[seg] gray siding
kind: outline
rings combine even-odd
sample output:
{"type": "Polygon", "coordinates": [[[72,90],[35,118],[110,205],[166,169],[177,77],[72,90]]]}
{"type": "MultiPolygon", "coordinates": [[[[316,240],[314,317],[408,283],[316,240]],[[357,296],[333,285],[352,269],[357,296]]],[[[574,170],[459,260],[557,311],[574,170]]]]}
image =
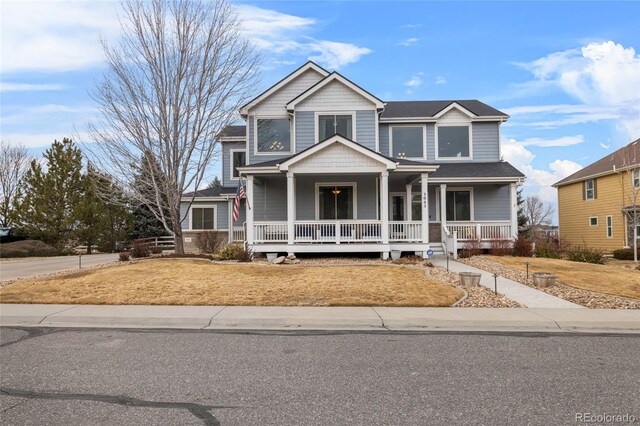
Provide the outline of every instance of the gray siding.
{"type": "Polygon", "coordinates": [[[248,153],[248,164],[254,164],[269,161],[282,158],[286,158],[293,155],[289,153],[269,155],[255,155],[256,132],[254,128],[254,116],[249,115],[247,119],[248,121],[248,130],[247,134],[248,144],[247,144],[249,152],[248,153]]]}
{"type": "Polygon", "coordinates": [[[473,161],[480,162],[491,162],[500,160],[499,149],[499,128],[497,123],[488,122],[486,123],[472,123],[473,147],[473,161]]]}
{"type": "MultiPolygon", "coordinates": [[[[204,201],[202,202],[194,201],[191,206],[196,207],[204,205],[210,206],[211,205],[216,205],[216,221],[217,229],[228,229],[228,205],[226,201],[204,201]]],[[[188,203],[181,203],[180,210],[181,217],[185,216],[185,219],[181,223],[183,231],[189,229],[189,216],[187,213],[187,209],[188,203]]],[[[244,209],[241,209],[241,217],[243,216],[242,211],[244,209]]],[[[243,218],[242,222],[245,220],[243,218]]]]}
{"type": "Polygon", "coordinates": [[[381,124],[379,127],[379,150],[382,155],[389,156],[389,125],[385,124],[381,124]]]}
{"type": "Polygon", "coordinates": [[[298,112],[295,112],[295,128],[296,148],[296,152],[299,152],[312,146],[315,142],[315,113],[311,111],[302,111],[298,112]]]}
{"type": "Polygon", "coordinates": [[[222,157],[221,159],[222,163],[222,178],[223,186],[229,187],[237,185],[237,180],[230,180],[231,173],[232,161],[230,153],[231,150],[242,149],[246,149],[246,142],[222,142],[222,151],[221,149],[222,157]]]}
{"type": "Polygon", "coordinates": [[[483,221],[510,220],[511,207],[510,194],[510,185],[503,185],[499,186],[492,184],[490,185],[478,185],[474,186],[474,220],[483,221]]]}
{"type": "Polygon", "coordinates": [[[269,177],[259,178],[254,184],[254,198],[253,202],[254,216],[254,221],[287,221],[287,197],[286,180],[283,175],[277,177],[269,177]]]}
{"type": "Polygon", "coordinates": [[[315,184],[323,182],[355,182],[357,186],[357,219],[364,220],[370,219],[375,220],[377,215],[376,196],[376,177],[372,175],[328,175],[321,178],[310,176],[296,176],[296,220],[315,220],[315,208],[316,204],[315,193],[315,184]]]}
{"type": "Polygon", "coordinates": [[[376,151],[375,130],[375,122],[376,124],[375,116],[376,112],[373,110],[361,110],[356,112],[356,135],[355,140],[360,144],[372,150],[376,151]]]}
{"type": "Polygon", "coordinates": [[[427,148],[427,161],[431,161],[431,162],[435,161],[435,125],[432,123],[427,123],[426,126],[427,148]]]}

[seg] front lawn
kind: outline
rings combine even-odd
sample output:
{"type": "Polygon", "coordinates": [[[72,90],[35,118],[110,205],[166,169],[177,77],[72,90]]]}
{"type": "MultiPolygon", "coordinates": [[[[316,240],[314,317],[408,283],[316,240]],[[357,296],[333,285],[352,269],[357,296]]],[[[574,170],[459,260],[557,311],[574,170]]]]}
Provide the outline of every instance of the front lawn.
{"type": "Polygon", "coordinates": [[[569,286],[601,293],[632,298],[640,299],[640,271],[611,265],[599,265],[558,259],[513,257],[507,256],[486,256],[490,260],[506,266],[525,271],[526,267],[525,262],[529,262],[529,272],[549,272],[557,275],[558,281],[569,286]]]}
{"type": "Polygon", "coordinates": [[[463,295],[460,290],[427,277],[422,269],[400,266],[307,266],[256,264],[213,264],[209,262],[189,260],[150,260],[83,271],[47,279],[18,281],[0,290],[0,303],[181,305],[235,305],[282,306],[451,306],[463,295]]]}

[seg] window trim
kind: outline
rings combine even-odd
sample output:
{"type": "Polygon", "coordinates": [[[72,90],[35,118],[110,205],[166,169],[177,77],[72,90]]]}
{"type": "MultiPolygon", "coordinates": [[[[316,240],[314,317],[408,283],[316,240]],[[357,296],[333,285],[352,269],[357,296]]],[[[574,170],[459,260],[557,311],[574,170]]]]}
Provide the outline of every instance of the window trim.
{"type": "Polygon", "coordinates": [[[405,157],[406,159],[413,160],[427,160],[427,133],[425,124],[409,124],[397,125],[393,125],[389,125],[389,156],[392,158],[396,158],[393,154],[393,128],[397,127],[416,128],[422,128],[423,148],[423,157],[405,157]]]}
{"type": "Polygon", "coordinates": [[[189,231],[201,232],[213,230],[218,230],[218,226],[217,218],[218,220],[217,211],[217,204],[198,204],[196,205],[192,204],[189,208],[189,231]],[[213,208],[214,212],[213,219],[213,225],[214,225],[213,229],[193,229],[193,208],[213,208]]]}
{"type": "Polygon", "coordinates": [[[631,184],[633,189],[640,189],[640,168],[635,168],[637,169],[633,169],[631,173],[631,184]],[[636,177],[638,181],[638,185],[636,185],[636,177]],[[637,178],[636,176],[637,173],[637,178]]]}
{"type": "Polygon", "coordinates": [[[606,237],[609,239],[613,238],[613,219],[612,215],[608,215],[607,214],[605,223],[606,225],[606,237]]]}
{"type": "Polygon", "coordinates": [[[283,116],[281,115],[262,115],[258,116],[254,116],[254,121],[253,126],[254,130],[253,139],[254,152],[254,156],[283,156],[290,155],[295,153],[295,149],[294,118],[288,115],[283,116]],[[267,152],[262,152],[258,150],[258,120],[273,120],[275,119],[289,120],[290,128],[290,147],[289,151],[267,152]]]}
{"type": "Polygon", "coordinates": [[[435,159],[445,161],[473,160],[473,138],[472,123],[468,121],[463,121],[455,122],[452,121],[444,123],[436,123],[434,126],[435,152],[435,159]],[[469,141],[469,157],[439,157],[439,127],[468,127],[469,141]]]}
{"type": "Polygon", "coordinates": [[[584,197],[585,201],[590,201],[595,200],[595,187],[596,183],[595,182],[595,178],[591,178],[584,181],[584,197]],[[592,181],[592,185],[591,189],[588,189],[588,183],[592,181]],[[589,192],[590,190],[591,192],[591,197],[588,196],[589,192]]]}
{"type": "Polygon", "coordinates": [[[353,219],[338,219],[334,220],[328,219],[322,219],[322,221],[342,221],[357,220],[357,182],[315,182],[315,194],[314,198],[315,208],[315,220],[319,222],[319,188],[322,186],[351,186],[353,189],[353,219]]]}
{"type": "Polygon", "coordinates": [[[246,148],[238,148],[229,150],[230,154],[229,160],[230,162],[230,174],[229,179],[232,181],[237,181],[239,180],[239,176],[235,178],[233,174],[234,170],[234,163],[233,159],[235,151],[236,152],[244,152],[245,154],[245,167],[247,164],[247,158],[248,154],[246,148]]]}
{"type": "MultiPolygon", "coordinates": [[[[470,191],[470,221],[447,221],[447,223],[461,223],[465,224],[471,222],[475,222],[474,187],[448,187],[447,185],[446,191],[470,191]]],[[[434,222],[438,222],[441,223],[440,192],[440,188],[436,188],[436,218],[434,222]]]]}
{"type": "MultiPolygon", "coordinates": [[[[392,213],[392,202],[391,198],[394,196],[402,196],[404,201],[404,214],[405,218],[403,222],[409,222],[409,214],[408,214],[411,209],[413,202],[414,201],[410,199],[408,203],[406,197],[407,192],[400,192],[396,191],[389,193],[389,222],[394,221],[391,219],[392,213]]],[[[421,192],[419,191],[411,191],[412,198],[417,195],[419,197],[418,204],[422,205],[421,192]]],[[[416,221],[412,216],[411,222],[416,221]]]]}
{"type": "MultiPolygon", "coordinates": [[[[356,130],[356,111],[352,110],[344,111],[328,110],[330,111],[315,111],[314,116],[314,144],[318,144],[320,142],[319,137],[319,117],[322,115],[351,115],[352,119],[352,139],[353,143],[357,141],[356,130]]],[[[346,139],[349,139],[344,136],[346,139]]]]}
{"type": "Polygon", "coordinates": [[[598,216],[590,216],[589,219],[589,226],[592,227],[598,227],[599,225],[599,221],[598,216]],[[595,219],[595,224],[592,224],[592,219],[595,219]]]}

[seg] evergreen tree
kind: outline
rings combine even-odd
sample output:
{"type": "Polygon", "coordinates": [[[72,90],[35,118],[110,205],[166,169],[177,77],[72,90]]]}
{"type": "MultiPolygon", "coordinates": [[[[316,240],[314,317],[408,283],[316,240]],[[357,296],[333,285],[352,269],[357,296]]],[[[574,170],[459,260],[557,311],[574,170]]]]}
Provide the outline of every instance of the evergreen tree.
{"type": "Polygon", "coordinates": [[[76,208],[81,203],[84,193],[84,185],[82,171],[82,155],[80,150],[69,138],[64,138],[61,143],[56,140],[44,154],[45,166],[36,160],[32,161],[29,169],[24,176],[24,186],[18,211],[23,233],[31,237],[39,239],[60,249],[73,237],[78,227],[76,208]]]}
{"type": "Polygon", "coordinates": [[[209,188],[212,189],[218,189],[222,188],[222,183],[219,177],[217,176],[215,176],[215,177],[211,183],[209,184],[209,188]]]}
{"type": "MultiPolygon", "coordinates": [[[[134,239],[152,237],[156,237],[169,235],[168,231],[164,226],[162,222],[147,205],[139,204],[133,208],[132,230],[129,238],[134,239]]],[[[148,164],[157,164],[153,161],[146,161],[143,155],[138,166],[137,164],[138,172],[135,178],[134,185],[140,192],[149,194],[149,199],[155,191],[151,182],[154,180],[162,179],[162,174],[159,170],[159,167],[149,167],[148,164]]],[[[168,201],[164,199],[161,203],[167,206],[166,213],[168,216],[168,201]]]]}
{"type": "Polygon", "coordinates": [[[517,216],[518,228],[521,228],[527,225],[528,221],[526,213],[525,215],[524,206],[525,200],[522,195],[523,187],[522,185],[519,185],[517,192],[517,203],[518,209],[517,216]]]}

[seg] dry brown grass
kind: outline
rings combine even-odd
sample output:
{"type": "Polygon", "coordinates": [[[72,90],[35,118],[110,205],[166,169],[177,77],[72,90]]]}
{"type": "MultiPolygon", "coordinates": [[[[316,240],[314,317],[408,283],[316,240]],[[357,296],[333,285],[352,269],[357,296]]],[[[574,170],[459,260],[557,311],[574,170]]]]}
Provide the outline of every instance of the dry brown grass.
{"type": "Polygon", "coordinates": [[[487,256],[491,260],[521,270],[526,270],[525,262],[529,262],[529,272],[550,272],[558,276],[558,281],[569,286],[593,291],[608,294],[640,299],[640,271],[630,270],[619,266],[600,265],[584,263],[558,259],[538,258],[506,257],[487,256]]]}
{"type": "Polygon", "coordinates": [[[0,290],[0,303],[119,304],[172,305],[246,305],[269,306],[450,306],[461,297],[461,292],[454,287],[429,279],[421,269],[399,266],[312,266],[235,264],[223,265],[191,260],[150,260],[142,262],[91,270],[39,280],[19,281],[0,290]]]}

